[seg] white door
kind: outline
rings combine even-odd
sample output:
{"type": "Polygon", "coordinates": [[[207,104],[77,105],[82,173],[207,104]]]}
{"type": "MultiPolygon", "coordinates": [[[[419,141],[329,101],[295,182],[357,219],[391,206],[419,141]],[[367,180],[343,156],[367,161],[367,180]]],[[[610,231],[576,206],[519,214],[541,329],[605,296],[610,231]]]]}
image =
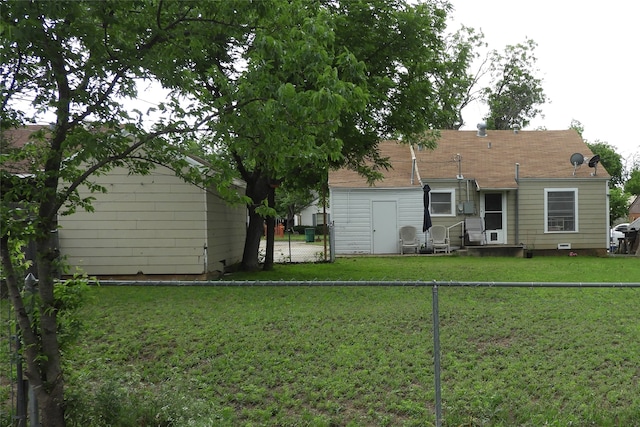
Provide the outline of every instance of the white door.
{"type": "Polygon", "coordinates": [[[506,244],[506,193],[502,192],[486,192],[481,197],[481,215],[484,220],[486,244],[506,244]]]}
{"type": "Polygon", "coordinates": [[[397,214],[395,201],[372,201],[372,240],[373,244],[372,251],[373,254],[384,254],[399,253],[398,243],[399,241],[399,232],[397,228],[397,214]]]}

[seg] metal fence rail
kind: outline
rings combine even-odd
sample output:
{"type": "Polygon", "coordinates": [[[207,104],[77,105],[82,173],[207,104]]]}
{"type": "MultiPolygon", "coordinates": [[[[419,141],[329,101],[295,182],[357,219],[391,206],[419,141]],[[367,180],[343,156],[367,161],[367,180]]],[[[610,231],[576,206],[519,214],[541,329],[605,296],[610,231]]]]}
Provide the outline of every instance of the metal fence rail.
{"type": "Polygon", "coordinates": [[[335,286],[352,287],[363,286],[396,287],[431,287],[435,286],[444,287],[509,287],[532,288],[635,288],[640,287],[640,282],[484,282],[462,281],[354,281],[347,280],[331,281],[314,280],[310,281],[288,281],[284,280],[274,281],[251,281],[247,280],[235,281],[222,280],[206,281],[172,280],[101,280],[98,284],[106,286],[214,286],[225,287],[230,286],[241,287],[260,286],[264,287],[275,286],[285,287],[289,286],[310,287],[335,286]]]}

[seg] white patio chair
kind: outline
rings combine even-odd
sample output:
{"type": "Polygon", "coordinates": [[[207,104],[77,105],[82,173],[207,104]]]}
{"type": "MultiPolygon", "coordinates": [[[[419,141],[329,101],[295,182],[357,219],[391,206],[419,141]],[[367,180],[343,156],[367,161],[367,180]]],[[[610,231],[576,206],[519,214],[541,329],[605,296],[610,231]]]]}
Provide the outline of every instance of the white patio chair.
{"type": "Polygon", "coordinates": [[[401,255],[405,253],[404,252],[405,248],[413,249],[413,253],[417,253],[418,249],[420,246],[420,241],[417,235],[417,231],[415,227],[411,226],[402,226],[399,232],[400,238],[399,242],[401,255]]]}
{"type": "Polygon", "coordinates": [[[450,244],[449,239],[447,235],[447,230],[445,226],[439,225],[433,225],[430,229],[430,240],[433,251],[435,253],[441,252],[448,253],[450,252],[450,244]]]}

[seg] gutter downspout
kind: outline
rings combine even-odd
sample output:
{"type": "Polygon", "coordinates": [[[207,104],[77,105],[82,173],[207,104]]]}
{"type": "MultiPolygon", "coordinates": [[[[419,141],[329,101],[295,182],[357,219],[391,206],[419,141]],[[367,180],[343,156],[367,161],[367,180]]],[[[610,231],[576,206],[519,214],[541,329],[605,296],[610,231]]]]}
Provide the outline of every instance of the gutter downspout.
{"type": "Polygon", "coordinates": [[[519,172],[520,164],[516,162],[515,167],[515,180],[517,184],[515,195],[515,244],[519,244],[519,187],[519,172]]]}
{"type": "MultiPolygon", "coordinates": [[[[415,181],[415,175],[417,171],[416,164],[416,157],[415,152],[412,145],[409,145],[411,155],[412,159],[411,182],[410,180],[411,185],[413,185],[415,181]]],[[[419,175],[418,178],[419,180],[419,175]]]]}
{"type": "Polygon", "coordinates": [[[208,239],[209,225],[208,199],[206,190],[207,189],[203,190],[204,204],[204,234],[203,257],[203,268],[205,276],[208,272],[209,265],[208,260],[208,247],[209,237],[208,239]]]}

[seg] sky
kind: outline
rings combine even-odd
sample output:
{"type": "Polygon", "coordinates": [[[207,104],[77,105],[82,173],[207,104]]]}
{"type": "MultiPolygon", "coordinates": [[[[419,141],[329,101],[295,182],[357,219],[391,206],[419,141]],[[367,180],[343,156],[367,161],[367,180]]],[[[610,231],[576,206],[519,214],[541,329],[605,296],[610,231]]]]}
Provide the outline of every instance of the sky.
{"type": "MultiPolygon", "coordinates": [[[[542,106],[544,118],[537,118],[524,130],[542,127],[551,130],[568,129],[573,119],[578,120],[584,128],[583,137],[590,142],[600,141],[609,143],[625,159],[640,158],[640,127],[636,125],[639,121],[640,81],[638,71],[638,40],[637,21],[640,14],[640,4],[630,0],[603,2],[585,2],[577,0],[544,0],[530,1],[496,0],[450,0],[454,7],[449,29],[452,33],[463,24],[483,31],[489,49],[503,52],[506,46],[524,42],[528,37],[537,43],[535,54],[543,89],[550,101],[542,106]]],[[[474,129],[488,110],[484,104],[474,104],[463,110],[464,129],[474,129]]]]}
{"type": "MultiPolygon", "coordinates": [[[[640,126],[635,125],[639,117],[640,83],[637,61],[637,20],[640,15],[640,4],[630,0],[613,0],[609,3],[574,0],[548,0],[526,1],[500,0],[450,0],[454,8],[448,30],[452,33],[463,24],[483,31],[489,49],[503,52],[506,46],[524,42],[528,37],[538,44],[534,54],[538,59],[536,64],[548,101],[542,108],[544,117],[534,119],[526,129],[532,130],[541,127],[551,130],[568,129],[573,119],[580,121],[584,129],[583,137],[590,142],[602,141],[608,143],[631,164],[634,160],[640,162],[640,126]]],[[[131,106],[144,111],[158,103],[163,91],[153,84],[142,84],[138,98],[131,106]]],[[[485,105],[476,102],[463,110],[464,129],[474,129],[488,111],[485,105]]]]}

